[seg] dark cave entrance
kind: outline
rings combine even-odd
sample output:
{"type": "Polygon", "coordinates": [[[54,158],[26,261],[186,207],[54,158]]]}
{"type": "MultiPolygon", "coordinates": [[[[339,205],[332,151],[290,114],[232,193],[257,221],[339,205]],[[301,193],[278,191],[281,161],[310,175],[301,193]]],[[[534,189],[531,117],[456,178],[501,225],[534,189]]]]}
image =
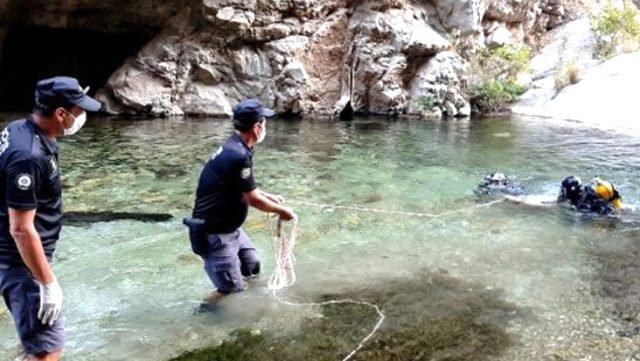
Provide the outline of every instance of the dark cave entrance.
{"type": "Polygon", "coordinates": [[[57,75],[65,75],[78,78],[82,86],[91,86],[90,94],[93,94],[106,83],[110,75],[124,63],[125,59],[135,54],[157,33],[156,29],[145,28],[121,33],[107,33],[90,30],[72,29],[61,29],[31,26],[16,25],[8,27],[5,39],[2,45],[0,64],[0,111],[28,111],[33,107],[34,87],[38,80],[57,75]]]}

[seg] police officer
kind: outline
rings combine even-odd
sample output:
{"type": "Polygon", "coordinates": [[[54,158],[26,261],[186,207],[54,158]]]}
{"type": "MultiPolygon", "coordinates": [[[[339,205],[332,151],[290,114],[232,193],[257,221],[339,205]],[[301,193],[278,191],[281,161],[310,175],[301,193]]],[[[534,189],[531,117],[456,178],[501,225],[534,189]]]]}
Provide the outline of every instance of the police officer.
{"type": "Polygon", "coordinates": [[[0,250],[0,290],[8,309],[12,315],[25,353],[29,360],[60,360],[65,339],[62,317],[60,317],[63,293],[51,266],[52,259],[61,228],[62,208],[60,175],[56,137],[74,134],[82,127],[86,119],[86,111],[98,111],[101,103],[86,95],[76,79],[67,77],[55,77],[37,82],[34,112],[30,117],[10,123],[2,132],[0,138],[0,250]]]}
{"type": "Polygon", "coordinates": [[[260,261],[253,242],[241,227],[247,216],[249,204],[262,211],[276,213],[284,220],[291,220],[296,216],[292,209],[284,205],[284,198],[260,190],[255,183],[253,172],[252,156],[255,145],[263,141],[266,135],[267,117],[274,116],[274,111],[264,107],[258,99],[243,100],[234,108],[233,123],[235,131],[228,139],[212,156],[204,168],[200,176],[192,219],[184,222],[189,226],[193,250],[203,258],[206,272],[217,289],[205,301],[204,306],[214,304],[225,295],[244,290],[243,277],[259,275],[260,269],[260,261]]]}
{"type": "Polygon", "coordinates": [[[233,112],[233,126],[235,130],[224,145],[217,150],[203,169],[198,186],[192,222],[190,226],[192,244],[194,251],[202,256],[206,272],[217,289],[204,303],[212,304],[229,293],[242,291],[244,287],[242,277],[257,276],[260,271],[260,261],[255,246],[249,237],[241,227],[247,217],[249,204],[262,211],[276,213],[284,220],[291,220],[296,216],[292,209],[286,206],[282,197],[263,192],[258,188],[254,179],[252,158],[254,146],[263,141],[267,133],[267,118],[274,115],[273,110],[266,108],[257,99],[248,99],[237,104],[233,112]],[[201,224],[202,232],[195,232],[194,221],[201,224]]]}

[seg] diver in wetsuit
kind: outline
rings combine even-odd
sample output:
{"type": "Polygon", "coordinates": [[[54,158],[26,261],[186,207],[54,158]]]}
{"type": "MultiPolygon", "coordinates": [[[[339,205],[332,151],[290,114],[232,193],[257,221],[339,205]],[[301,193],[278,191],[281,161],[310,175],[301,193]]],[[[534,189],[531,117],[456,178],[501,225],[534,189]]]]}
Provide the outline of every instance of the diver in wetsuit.
{"type": "Polygon", "coordinates": [[[592,180],[593,186],[583,186],[580,178],[573,176],[569,176],[562,181],[561,188],[561,192],[557,200],[557,203],[569,202],[577,211],[587,213],[596,213],[606,215],[614,214],[618,209],[622,208],[622,200],[620,195],[613,184],[596,177],[592,180]]]}
{"type": "Polygon", "coordinates": [[[569,176],[562,181],[560,189],[560,194],[555,200],[547,198],[543,196],[516,196],[506,195],[505,199],[512,202],[535,206],[553,206],[558,204],[569,203],[573,209],[583,213],[595,213],[603,215],[611,215],[616,213],[623,208],[621,196],[613,184],[596,177],[592,181],[592,185],[583,186],[582,182],[578,176],[569,176]]]}
{"type": "Polygon", "coordinates": [[[525,192],[525,188],[518,183],[513,177],[507,177],[504,173],[496,172],[485,177],[483,182],[474,190],[474,193],[479,196],[486,195],[496,195],[500,194],[521,195],[525,192]]]}

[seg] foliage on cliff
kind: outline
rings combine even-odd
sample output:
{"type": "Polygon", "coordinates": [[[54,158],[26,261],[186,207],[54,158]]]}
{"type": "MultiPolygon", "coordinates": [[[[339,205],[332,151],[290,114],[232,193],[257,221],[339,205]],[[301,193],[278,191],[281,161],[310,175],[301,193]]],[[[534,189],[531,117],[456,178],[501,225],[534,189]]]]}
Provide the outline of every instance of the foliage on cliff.
{"type": "Polygon", "coordinates": [[[632,52],[640,49],[640,13],[633,3],[629,0],[625,0],[622,7],[615,6],[611,1],[605,8],[602,13],[592,18],[592,27],[596,35],[596,43],[594,57],[601,59],[607,59],[616,55],[621,52],[632,52]]]}
{"type": "Polygon", "coordinates": [[[527,89],[516,81],[516,77],[520,73],[528,71],[528,66],[532,51],[525,45],[506,45],[495,49],[483,49],[475,53],[471,60],[472,77],[476,79],[469,90],[473,112],[482,114],[500,112],[505,110],[527,89]]]}

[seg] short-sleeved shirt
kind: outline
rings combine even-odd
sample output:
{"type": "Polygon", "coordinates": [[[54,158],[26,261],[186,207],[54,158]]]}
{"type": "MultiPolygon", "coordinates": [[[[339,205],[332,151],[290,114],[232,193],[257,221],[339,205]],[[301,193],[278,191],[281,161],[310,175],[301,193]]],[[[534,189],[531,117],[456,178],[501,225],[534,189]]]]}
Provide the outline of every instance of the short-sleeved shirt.
{"type": "Polygon", "coordinates": [[[257,187],[254,179],[252,165],[252,151],[237,133],[234,133],[212,156],[205,166],[200,176],[193,213],[194,217],[204,219],[209,233],[231,233],[241,226],[247,217],[248,205],[243,194],[252,191],[257,187]]]}
{"type": "Polygon", "coordinates": [[[46,257],[51,261],[61,228],[62,208],[60,172],[58,165],[58,148],[55,141],[44,136],[37,125],[30,119],[12,121],[0,134],[0,265],[15,264],[24,264],[11,233],[8,212],[8,208],[23,210],[36,210],[34,225],[40,237],[46,257]]]}

